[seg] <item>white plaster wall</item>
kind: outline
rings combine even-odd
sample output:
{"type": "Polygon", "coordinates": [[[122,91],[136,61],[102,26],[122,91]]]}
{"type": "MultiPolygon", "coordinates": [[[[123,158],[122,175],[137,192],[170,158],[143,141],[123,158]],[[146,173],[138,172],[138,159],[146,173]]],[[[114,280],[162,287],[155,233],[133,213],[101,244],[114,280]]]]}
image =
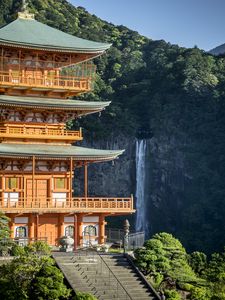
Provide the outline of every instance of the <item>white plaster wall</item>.
{"type": "Polygon", "coordinates": [[[84,217],[83,218],[83,222],[94,223],[99,222],[99,217],[97,216],[86,216],[84,217]]]}
{"type": "Polygon", "coordinates": [[[28,222],[28,217],[15,217],[14,222],[16,224],[27,224],[28,222]]]}

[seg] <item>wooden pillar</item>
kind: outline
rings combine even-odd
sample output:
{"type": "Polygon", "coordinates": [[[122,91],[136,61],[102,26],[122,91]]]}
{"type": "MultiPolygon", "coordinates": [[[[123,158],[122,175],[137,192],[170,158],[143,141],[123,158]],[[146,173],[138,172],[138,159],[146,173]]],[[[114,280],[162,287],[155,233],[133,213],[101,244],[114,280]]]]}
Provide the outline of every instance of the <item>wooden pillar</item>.
{"type": "Polygon", "coordinates": [[[99,217],[99,244],[104,244],[105,242],[105,224],[106,224],[105,220],[105,216],[104,214],[100,214],[99,217]]]}
{"type": "Polygon", "coordinates": [[[4,192],[6,188],[5,181],[5,176],[3,173],[2,180],[2,184],[1,189],[2,187],[1,198],[2,206],[4,206],[4,195],[5,193],[4,192]]]}
{"type": "Polygon", "coordinates": [[[78,246],[82,246],[83,242],[83,216],[82,214],[78,214],[77,219],[77,244],[78,246]]]}
{"type": "Polygon", "coordinates": [[[77,249],[78,236],[77,231],[78,233],[77,226],[77,216],[78,215],[74,214],[74,238],[73,236],[74,240],[74,251],[78,250],[77,249]]]}
{"type": "Polygon", "coordinates": [[[72,197],[73,183],[73,159],[71,156],[70,161],[70,181],[69,190],[69,194],[70,202],[72,201],[72,197]]]}
{"type": "Polygon", "coordinates": [[[1,56],[1,71],[3,71],[4,61],[4,50],[2,47],[1,56]]]}
{"type": "Polygon", "coordinates": [[[59,240],[63,235],[64,237],[64,214],[59,214],[58,217],[58,242],[59,240]]]}
{"type": "Polygon", "coordinates": [[[39,214],[37,214],[36,217],[36,232],[35,236],[36,240],[38,240],[39,234],[39,229],[38,231],[39,227],[39,214]]]}
{"type": "Polygon", "coordinates": [[[20,75],[21,67],[21,50],[19,50],[19,78],[21,74],[20,75]]]}
{"type": "Polygon", "coordinates": [[[35,188],[35,156],[33,156],[32,159],[32,202],[34,202],[35,188]]]}
{"type": "Polygon", "coordinates": [[[10,234],[10,238],[15,238],[15,232],[14,234],[15,228],[15,216],[13,215],[10,216],[11,221],[9,222],[10,234]]]}
{"type": "Polygon", "coordinates": [[[88,196],[88,165],[89,164],[85,163],[84,168],[84,197],[87,198],[88,196]]]}
{"type": "Polygon", "coordinates": [[[34,226],[35,228],[34,215],[31,213],[29,216],[28,231],[28,238],[32,240],[31,241],[35,238],[35,230],[34,226]]]}

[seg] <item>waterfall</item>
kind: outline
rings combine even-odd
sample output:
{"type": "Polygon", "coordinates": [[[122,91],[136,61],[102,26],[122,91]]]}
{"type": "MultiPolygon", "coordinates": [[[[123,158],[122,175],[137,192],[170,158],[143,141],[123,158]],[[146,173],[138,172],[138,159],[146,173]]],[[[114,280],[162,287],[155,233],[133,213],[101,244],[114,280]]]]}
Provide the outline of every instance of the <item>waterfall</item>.
{"type": "Polygon", "coordinates": [[[147,227],[146,212],[146,188],[145,190],[146,182],[146,148],[147,144],[146,140],[137,140],[136,143],[136,221],[135,226],[136,232],[145,231],[147,227]]]}

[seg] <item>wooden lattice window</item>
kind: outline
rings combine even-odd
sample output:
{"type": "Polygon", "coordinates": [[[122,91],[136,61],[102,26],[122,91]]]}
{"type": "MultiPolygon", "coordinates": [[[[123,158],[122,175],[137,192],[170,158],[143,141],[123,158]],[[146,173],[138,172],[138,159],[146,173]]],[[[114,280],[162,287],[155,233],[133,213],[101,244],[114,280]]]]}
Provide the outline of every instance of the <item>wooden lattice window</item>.
{"type": "Polygon", "coordinates": [[[54,186],[56,190],[60,190],[65,189],[66,185],[66,181],[65,178],[55,178],[54,185],[54,186]]]}
{"type": "Polygon", "coordinates": [[[13,190],[11,189],[16,189],[18,186],[18,178],[6,178],[6,189],[13,190]]]}

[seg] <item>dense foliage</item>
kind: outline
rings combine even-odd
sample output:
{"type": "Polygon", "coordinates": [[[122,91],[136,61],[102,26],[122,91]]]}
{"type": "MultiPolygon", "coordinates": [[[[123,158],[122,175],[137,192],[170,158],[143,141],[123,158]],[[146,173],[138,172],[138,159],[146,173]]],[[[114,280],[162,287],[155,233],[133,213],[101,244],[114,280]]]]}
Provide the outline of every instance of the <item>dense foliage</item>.
{"type": "Polygon", "coordinates": [[[221,300],[225,299],[225,253],[215,253],[208,259],[204,253],[196,252],[188,255],[180,242],[170,234],[164,233],[160,233],[154,235],[151,239],[145,242],[144,248],[140,248],[135,251],[136,263],[149,279],[155,287],[155,288],[164,293],[167,299],[179,300],[180,299],[205,300],[221,300]]]}
{"type": "Polygon", "coordinates": [[[14,256],[13,260],[0,266],[0,299],[9,300],[23,300],[27,299],[38,300],[61,300],[65,299],[72,300],[96,300],[95,297],[87,293],[78,292],[75,297],[72,294],[72,290],[67,288],[67,287],[64,283],[64,277],[61,271],[56,267],[55,262],[51,257],[51,251],[49,246],[43,242],[39,241],[23,247],[16,244],[10,244],[7,246],[11,249],[10,253],[14,256]]]}
{"type": "Polygon", "coordinates": [[[0,210],[0,240],[8,239],[10,235],[9,223],[10,219],[3,213],[0,210]]]}
{"type": "Polygon", "coordinates": [[[40,242],[24,247],[16,246],[15,245],[14,252],[17,256],[9,263],[0,266],[0,299],[13,300],[15,299],[22,300],[28,299],[47,300],[68,299],[71,292],[64,284],[64,277],[60,270],[56,267],[53,259],[49,257],[50,250],[47,245],[40,242]]]}
{"type": "MultiPolygon", "coordinates": [[[[224,153],[225,141],[225,58],[212,56],[197,48],[187,49],[172,45],[163,41],[152,41],[123,26],[115,26],[91,15],[83,7],[74,7],[65,0],[29,0],[29,8],[36,14],[36,18],[42,22],[72,34],[85,38],[112,43],[112,47],[107,54],[96,60],[98,71],[96,78],[95,91],[82,97],[91,100],[112,100],[112,105],[102,114],[101,118],[90,116],[74,124],[83,126],[86,136],[93,134],[96,139],[109,139],[114,135],[126,134],[132,137],[149,138],[155,142],[159,153],[163,147],[164,151],[161,160],[155,161],[152,157],[150,182],[151,190],[154,199],[151,209],[152,232],[163,231],[174,232],[184,243],[191,250],[199,249],[208,253],[223,248],[225,220],[225,208],[224,204],[225,188],[224,182],[225,166],[225,157],[224,153]],[[167,165],[162,163],[168,161],[167,165]]],[[[14,0],[0,0],[0,23],[4,24],[14,19],[21,1],[14,0]]]]}

